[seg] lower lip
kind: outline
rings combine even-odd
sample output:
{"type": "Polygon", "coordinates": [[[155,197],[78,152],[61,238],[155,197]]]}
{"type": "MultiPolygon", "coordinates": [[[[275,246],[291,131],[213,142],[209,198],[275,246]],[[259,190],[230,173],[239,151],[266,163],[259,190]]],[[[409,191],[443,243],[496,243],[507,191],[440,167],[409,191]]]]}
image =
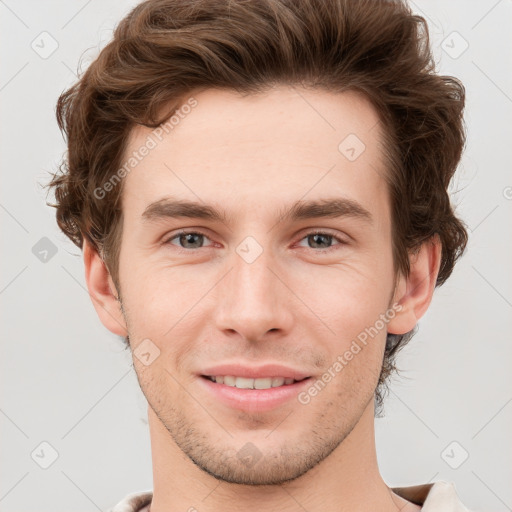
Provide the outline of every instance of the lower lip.
{"type": "Polygon", "coordinates": [[[262,390],[252,389],[241,389],[214,382],[208,378],[200,376],[199,380],[201,385],[205,387],[206,391],[228,407],[248,412],[265,412],[276,408],[294,399],[297,399],[297,395],[306,387],[310,384],[311,377],[292,384],[262,390]]]}

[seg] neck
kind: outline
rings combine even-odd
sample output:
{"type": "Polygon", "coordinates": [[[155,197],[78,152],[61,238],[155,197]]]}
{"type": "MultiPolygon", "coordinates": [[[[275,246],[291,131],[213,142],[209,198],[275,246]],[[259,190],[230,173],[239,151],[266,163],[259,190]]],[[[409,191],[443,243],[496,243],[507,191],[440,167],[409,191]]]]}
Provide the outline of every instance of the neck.
{"type": "Polygon", "coordinates": [[[263,512],[279,510],[283,512],[302,512],[306,510],[321,510],[325,512],[352,512],[372,510],[383,512],[414,510],[421,509],[394,494],[381,478],[378,468],[375,445],[373,400],[371,400],[356,426],[337,448],[325,459],[299,478],[281,485],[269,486],[254,486],[235,484],[219,481],[196,466],[179,448],[152,409],[148,407],[153,467],[153,496],[151,512],[197,511],[202,512],[234,511],[263,512]]]}

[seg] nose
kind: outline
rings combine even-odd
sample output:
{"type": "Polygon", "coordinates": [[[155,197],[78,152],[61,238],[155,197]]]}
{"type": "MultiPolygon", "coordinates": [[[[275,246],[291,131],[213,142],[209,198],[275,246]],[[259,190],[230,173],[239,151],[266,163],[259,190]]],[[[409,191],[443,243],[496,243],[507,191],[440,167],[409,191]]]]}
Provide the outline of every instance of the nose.
{"type": "Polygon", "coordinates": [[[249,262],[235,252],[231,261],[231,270],[219,284],[218,293],[218,301],[215,311],[215,327],[226,335],[233,337],[237,334],[242,338],[251,342],[255,342],[263,340],[269,332],[279,332],[283,335],[291,330],[294,321],[293,312],[298,307],[293,301],[293,295],[286,283],[287,279],[286,273],[282,266],[278,265],[268,250],[264,250],[255,261],[249,262]]]}

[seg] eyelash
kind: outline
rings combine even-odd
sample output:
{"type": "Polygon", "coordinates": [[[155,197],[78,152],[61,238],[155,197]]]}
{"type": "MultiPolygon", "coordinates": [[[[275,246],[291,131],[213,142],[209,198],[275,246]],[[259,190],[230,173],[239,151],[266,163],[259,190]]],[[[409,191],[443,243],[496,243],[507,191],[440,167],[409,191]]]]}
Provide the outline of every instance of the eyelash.
{"type": "MultiPolygon", "coordinates": [[[[317,253],[327,253],[334,250],[338,247],[343,245],[347,245],[347,242],[341,238],[327,231],[315,230],[307,233],[298,241],[301,241],[308,237],[312,235],[324,235],[334,239],[339,242],[339,244],[325,249],[317,249],[311,248],[311,250],[317,253]]],[[[195,234],[203,236],[209,239],[208,235],[198,230],[182,230],[178,232],[167,238],[163,241],[163,245],[174,245],[169,242],[181,236],[189,234],[195,234]]],[[[190,253],[196,251],[194,250],[203,249],[203,247],[196,249],[185,249],[179,246],[175,246],[179,253],[190,253]]]]}

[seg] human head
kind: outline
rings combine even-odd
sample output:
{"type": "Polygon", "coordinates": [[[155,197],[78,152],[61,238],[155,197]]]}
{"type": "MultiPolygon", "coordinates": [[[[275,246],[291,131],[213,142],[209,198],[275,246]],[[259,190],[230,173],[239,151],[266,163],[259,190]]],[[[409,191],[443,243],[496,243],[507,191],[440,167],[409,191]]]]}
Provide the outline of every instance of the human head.
{"type": "MultiPolygon", "coordinates": [[[[343,0],[326,2],[322,0],[296,0],[242,2],[153,0],[136,6],[117,27],[113,38],[74,86],[60,96],[57,108],[58,123],[68,139],[68,158],[63,162],[62,173],[55,176],[50,185],[55,189],[58,225],[79,248],[85,239],[102,255],[117,289],[122,290],[118,268],[123,229],[122,195],[124,187],[123,180],[106,190],[105,186],[127,160],[126,146],[136,124],[156,128],[168,119],[195,92],[211,89],[226,89],[248,95],[262,93],[277,84],[292,85],[333,92],[357,91],[370,101],[380,117],[393,231],[392,248],[395,273],[407,275],[409,271],[409,256],[428,240],[438,236],[443,251],[436,285],[441,285],[449,276],[466,243],[466,232],[450,205],[447,189],[461,155],[464,143],[462,120],[464,89],[456,79],[436,75],[428,43],[428,31],[424,20],[413,14],[403,1],[343,0]]],[[[401,335],[389,334],[376,396],[378,404],[382,402],[383,387],[394,366],[394,356],[410,337],[409,333],[401,335]]]]}

